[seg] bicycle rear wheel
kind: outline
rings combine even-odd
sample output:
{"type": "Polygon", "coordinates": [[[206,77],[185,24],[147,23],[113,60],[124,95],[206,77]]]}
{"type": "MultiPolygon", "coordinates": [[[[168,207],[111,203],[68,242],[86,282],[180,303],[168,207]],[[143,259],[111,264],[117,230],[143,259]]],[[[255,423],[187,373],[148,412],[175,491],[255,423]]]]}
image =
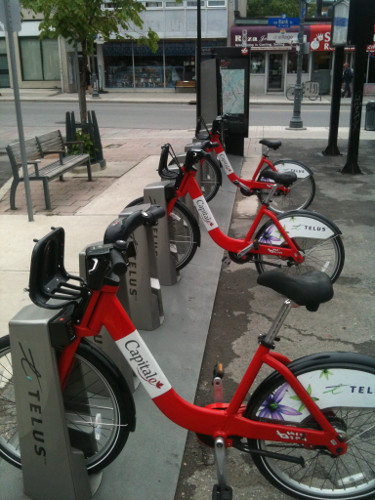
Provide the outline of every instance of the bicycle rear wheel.
{"type": "Polygon", "coordinates": [[[266,255],[259,254],[255,262],[258,272],[262,273],[276,267],[288,274],[300,274],[314,270],[324,271],[330,277],[333,282],[338,278],[344,265],[345,253],[339,230],[333,223],[318,213],[307,211],[297,211],[277,216],[279,221],[298,248],[304,259],[301,264],[297,264],[291,259],[284,259],[277,255],[277,249],[287,245],[272,221],[262,226],[256,235],[256,240],[262,244],[270,244],[275,247],[274,252],[266,255]]]}
{"type": "MultiPolygon", "coordinates": [[[[179,270],[185,267],[191,260],[195,254],[197,248],[200,244],[200,231],[198,223],[191,212],[185,204],[178,199],[175,204],[168,218],[170,251],[174,258],[176,263],[176,269],[179,270]]],[[[127,207],[135,206],[144,203],[144,198],[141,197],[134,200],[127,205],[127,207]]]]}
{"type": "MultiPolygon", "coordinates": [[[[78,348],[75,357],[75,363],[63,394],[63,399],[67,425],[73,446],[82,450],[85,456],[85,463],[89,473],[97,472],[111,463],[118,455],[125,445],[130,431],[135,429],[135,411],[133,399],[121,374],[107,358],[94,346],[88,342],[82,342],[78,348]],[[95,446],[85,446],[83,450],[74,439],[80,431],[87,435],[87,429],[91,428],[94,438],[95,446]]],[[[20,454],[13,377],[12,358],[11,354],[9,336],[0,339],[0,456],[16,467],[21,468],[21,458],[20,454]]]]}
{"type": "MultiPolygon", "coordinates": [[[[276,192],[269,206],[275,213],[282,213],[293,210],[305,209],[310,205],[314,198],[316,189],[314,177],[312,171],[305,165],[301,162],[290,160],[278,160],[273,164],[277,172],[283,173],[288,172],[293,172],[297,174],[297,179],[289,188],[289,192],[286,194],[280,191],[276,192]]],[[[263,204],[270,190],[265,189],[258,192],[258,197],[263,204]]],[[[262,169],[258,176],[258,180],[264,180],[263,173],[264,169],[262,169]]],[[[267,178],[267,182],[274,182],[267,178]]]]}
{"type": "MultiPolygon", "coordinates": [[[[305,461],[305,466],[252,453],[252,457],[259,470],[268,481],[287,494],[300,499],[322,500],[327,499],[353,500],[357,499],[368,500],[375,498],[375,464],[374,460],[375,438],[375,399],[367,387],[375,387],[375,361],[370,357],[349,353],[325,353],[305,357],[292,362],[288,366],[322,410],[326,417],[343,438],[349,448],[343,456],[334,457],[325,449],[315,448],[311,449],[295,442],[280,442],[253,440],[248,441],[250,449],[274,452],[294,457],[302,457],[305,461]]],[[[288,425],[296,425],[307,428],[319,429],[318,425],[291,388],[279,373],[274,373],[262,382],[249,401],[245,413],[246,418],[270,423],[276,421],[285,425],[285,433],[288,433],[288,425]]]]}

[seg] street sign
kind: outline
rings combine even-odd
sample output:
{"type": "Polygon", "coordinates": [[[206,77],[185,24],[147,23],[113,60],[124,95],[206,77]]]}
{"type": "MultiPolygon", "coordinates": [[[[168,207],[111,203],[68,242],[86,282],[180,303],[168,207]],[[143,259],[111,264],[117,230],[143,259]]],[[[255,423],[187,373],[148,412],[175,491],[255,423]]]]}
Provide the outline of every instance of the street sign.
{"type": "Polygon", "coordinates": [[[300,22],[299,18],[294,18],[288,17],[284,14],[280,17],[272,17],[268,18],[268,25],[271,26],[275,26],[278,28],[288,28],[292,26],[296,26],[300,24],[300,22]]]}

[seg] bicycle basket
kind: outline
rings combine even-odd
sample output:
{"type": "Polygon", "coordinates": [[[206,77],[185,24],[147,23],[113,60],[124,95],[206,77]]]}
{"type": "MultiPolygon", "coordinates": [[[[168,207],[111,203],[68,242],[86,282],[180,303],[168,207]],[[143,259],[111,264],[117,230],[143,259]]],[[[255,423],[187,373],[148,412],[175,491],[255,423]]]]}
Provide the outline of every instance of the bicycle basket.
{"type": "Polygon", "coordinates": [[[171,180],[178,179],[181,172],[181,168],[178,160],[175,154],[171,145],[167,143],[161,147],[161,151],[158,169],[158,174],[162,179],[171,180]],[[171,165],[173,169],[168,169],[168,158],[170,154],[172,158],[171,165]]]}
{"type": "Polygon", "coordinates": [[[29,296],[33,303],[40,307],[51,309],[59,309],[82,298],[84,290],[83,286],[85,282],[82,278],[69,275],[64,268],[64,246],[65,234],[63,228],[59,227],[57,228],[52,228],[52,231],[39,240],[37,240],[32,253],[31,259],[29,283],[29,296]],[[77,284],[71,283],[71,281],[77,282],[77,284]]]}

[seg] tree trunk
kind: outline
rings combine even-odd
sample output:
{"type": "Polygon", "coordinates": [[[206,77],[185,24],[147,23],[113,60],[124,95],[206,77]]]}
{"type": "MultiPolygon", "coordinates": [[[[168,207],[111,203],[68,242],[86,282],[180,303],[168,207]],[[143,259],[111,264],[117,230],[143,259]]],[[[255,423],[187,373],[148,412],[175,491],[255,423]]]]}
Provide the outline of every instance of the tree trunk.
{"type": "Polygon", "coordinates": [[[81,42],[83,56],[80,60],[79,68],[80,76],[79,97],[80,119],[83,133],[87,133],[87,105],[86,101],[87,79],[87,59],[86,52],[87,44],[85,40],[81,42]]]}

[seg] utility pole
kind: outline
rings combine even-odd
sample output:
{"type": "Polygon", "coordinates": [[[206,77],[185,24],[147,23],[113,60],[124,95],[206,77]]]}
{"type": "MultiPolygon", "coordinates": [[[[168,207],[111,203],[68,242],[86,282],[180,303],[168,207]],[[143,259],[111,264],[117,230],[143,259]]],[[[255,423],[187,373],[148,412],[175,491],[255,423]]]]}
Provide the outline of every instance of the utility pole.
{"type": "Polygon", "coordinates": [[[293,115],[291,119],[289,124],[289,128],[294,129],[303,129],[303,122],[301,116],[302,88],[302,76],[303,54],[304,27],[305,13],[306,8],[305,1],[307,0],[300,0],[300,23],[297,48],[298,52],[297,65],[297,76],[294,95],[294,102],[293,115]]]}

